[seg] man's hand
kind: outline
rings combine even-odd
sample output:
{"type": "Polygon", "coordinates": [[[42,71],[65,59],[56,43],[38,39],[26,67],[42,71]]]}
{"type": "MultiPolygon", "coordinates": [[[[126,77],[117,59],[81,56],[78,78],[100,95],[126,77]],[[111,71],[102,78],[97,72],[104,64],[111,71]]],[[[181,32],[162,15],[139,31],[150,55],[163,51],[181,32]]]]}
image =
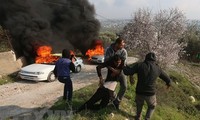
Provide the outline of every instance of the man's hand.
{"type": "Polygon", "coordinates": [[[121,70],[117,69],[115,69],[109,66],[108,69],[110,69],[112,71],[111,76],[113,77],[120,74],[121,70]]]}
{"type": "Polygon", "coordinates": [[[74,57],[72,57],[71,60],[73,63],[76,61],[74,57]]]}

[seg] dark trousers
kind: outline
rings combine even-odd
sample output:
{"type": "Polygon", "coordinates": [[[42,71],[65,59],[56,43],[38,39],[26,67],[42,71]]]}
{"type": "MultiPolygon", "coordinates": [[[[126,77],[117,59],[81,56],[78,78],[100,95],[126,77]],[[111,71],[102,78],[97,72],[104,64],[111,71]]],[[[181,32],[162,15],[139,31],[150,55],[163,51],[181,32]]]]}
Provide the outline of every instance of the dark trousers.
{"type": "Polygon", "coordinates": [[[111,91],[108,89],[103,87],[99,87],[93,96],[85,103],[78,109],[78,113],[79,112],[84,109],[97,110],[98,110],[107,106],[109,102],[110,98],[110,92],[114,92],[112,91],[111,91]],[[100,104],[94,104],[99,101],[100,101],[100,104]]]}
{"type": "Polygon", "coordinates": [[[146,113],[145,120],[150,120],[151,117],[154,111],[157,104],[156,95],[148,96],[136,94],[136,98],[135,98],[137,110],[136,113],[137,119],[135,120],[139,120],[141,116],[142,110],[144,103],[145,101],[147,104],[148,108],[146,113]]]}
{"type": "Polygon", "coordinates": [[[60,77],[58,78],[60,82],[61,80],[64,84],[64,88],[63,99],[66,100],[71,101],[72,99],[73,91],[73,87],[72,82],[70,77],[60,77]]]}

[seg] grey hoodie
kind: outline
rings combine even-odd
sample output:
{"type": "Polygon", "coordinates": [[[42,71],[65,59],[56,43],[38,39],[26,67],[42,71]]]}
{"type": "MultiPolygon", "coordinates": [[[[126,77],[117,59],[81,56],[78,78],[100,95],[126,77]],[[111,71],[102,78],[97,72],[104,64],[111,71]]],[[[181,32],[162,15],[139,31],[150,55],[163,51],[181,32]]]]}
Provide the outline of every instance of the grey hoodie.
{"type": "Polygon", "coordinates": [[[105,62],[112,58],[113,56],[117,54],[118,55],[122,57],[122,60],[123,64],[126,64],[127,55],[127,51],[123,48],[119,50],[116,51],[112,48],[114,47],[114,43],[112,44],[107,48],[105,53],[104,60],[105,62]]]}

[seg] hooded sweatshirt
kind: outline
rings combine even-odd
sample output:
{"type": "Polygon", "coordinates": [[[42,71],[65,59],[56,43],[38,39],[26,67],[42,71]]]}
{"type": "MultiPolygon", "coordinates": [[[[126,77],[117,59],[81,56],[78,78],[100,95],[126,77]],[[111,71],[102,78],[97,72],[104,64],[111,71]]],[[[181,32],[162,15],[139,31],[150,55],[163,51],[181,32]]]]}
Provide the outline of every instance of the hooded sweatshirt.
{"type": "Polygon", "coordinates": [[[126,63],[127,56],[127,52],[126,49],[123,48],[116,51],[114,49],[115,44],[114,43],[112,44],[107,48],[105,53],[104,60],[106,62],[110,60],[108,59],[111,59],[114,55],[118,55],[122,57],[122,62],[124,66],[126,63]]]}
{"type": "Polygon", "coordinates": [[[134,75],[132,74],[137,73],[138,80],[136,88],[136,93],[142,95],[151,96],[155,94],[156,92],[156,80],[158,77],[165,81],[168,86],[170,85],[170,81],[171,81],[169,77],[156,63],[156,57],[154,53],[148,53],[146,56],[144,61],[140,63],[136,63],[133,67],[128,67],[128,66],[123,69],[124,74],[127,75],[134,75]]]}

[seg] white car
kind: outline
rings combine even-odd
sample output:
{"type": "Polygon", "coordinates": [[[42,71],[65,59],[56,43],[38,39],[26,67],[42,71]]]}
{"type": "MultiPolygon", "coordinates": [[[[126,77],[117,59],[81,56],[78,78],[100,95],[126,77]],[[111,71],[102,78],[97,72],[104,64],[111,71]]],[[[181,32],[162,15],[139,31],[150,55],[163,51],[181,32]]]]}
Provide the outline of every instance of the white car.
{"type": "Polygon", "coordinates": [[[90,61],[96,63],[104,63],[104,55],[95,55],[91,57],[90,61]]]}
{"type": "MultiPolygon", "coordinates": [[[[21,79],[31,80],[38,81],[42,81],[46,80],[50,82],[55,81],[56,79],[55,75],[54,75],[53,71],[55,67],[55,65],[53,64],[35,64],[37,63],[33,64],[23,67],[19,72],[19,75],[21,79]]],[[[75,63],[74,61],[75,67],[75,71],[76,73],[80,72],[84,64],[83,65],[83,60],[81,58],[77,57],[76,59],[75,57],[75,63]]]]}

